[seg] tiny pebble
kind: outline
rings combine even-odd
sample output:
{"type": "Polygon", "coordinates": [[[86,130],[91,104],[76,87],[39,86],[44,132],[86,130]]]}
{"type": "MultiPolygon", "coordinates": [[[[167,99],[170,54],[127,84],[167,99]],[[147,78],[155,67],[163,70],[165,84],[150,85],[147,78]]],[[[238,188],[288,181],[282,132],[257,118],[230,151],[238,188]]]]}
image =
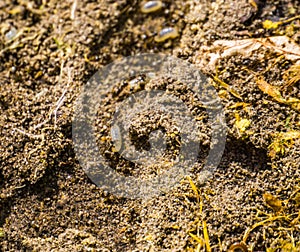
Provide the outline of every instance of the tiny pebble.
{"type": "Polygon", "coordinates": [[[11,68],[11,73],[15,73],[17,69],[15,68],[17,67],[13,66],[11,68]]]}
{"type": "Polygon", "coordinates": [[[17,31],[15,27],[11,27],[11,28],[5,35],[6,40],[9,40],[7,41],[14,39],[17,34],[17,31]]]}

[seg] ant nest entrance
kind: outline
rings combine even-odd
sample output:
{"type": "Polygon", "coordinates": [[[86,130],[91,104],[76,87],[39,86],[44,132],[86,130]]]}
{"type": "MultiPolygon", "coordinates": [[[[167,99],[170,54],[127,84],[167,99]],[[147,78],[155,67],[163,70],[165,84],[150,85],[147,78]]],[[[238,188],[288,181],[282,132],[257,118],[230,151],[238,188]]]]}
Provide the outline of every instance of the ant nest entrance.
{"type": "Polygon", "coordinates": [[[207,123],[208,115],[196,95],[183,84],[169,78],[150,79],[144,74],[143,74],[122,82],[113,88],[111,93],[107,95],[107,103],[100,105],[96,127],[100,132],[97,138],[106,140],[97,142],[100,143],[100,151],[106,158],[110,166],[122,175],[138,177],[142,179],[147,179],[162,174],[172,168],[179,166],[191,171],[198,157],[202,158],[205,151],[205,157],[208,151],[207,144],[209,142],[211,130],[207,123]],[[119,103],[110,102],[111,97],[119,103]]]}
{"type": "Polygon", "coordinates": [[[149,176],[160,174],[173,166],[180,159],[181,137],[181,133],[176,121],[170,112],[168,113],[162,109],[159,103],[155,105],[155,102],[147,101],[147,96],[149,95],[151,99],[155,97],[159,100],[160,99],[158,94],[153,95],[146,92],[141,94],[142,97],[132,97],[136,99],[144,102],[143,103],[132,106],[131,101],[122,105],[115,115],[115,120],[112,127],[112,138],[115,150],[124,159],[135,165],[131,175],[137,175],[140,177],[149,176]]]}
{"type": "Polygon", "coordinates": [[[122,156],[140,165],[145,168],[145,172],[152,174],[157,174],[173,166],[174,162],[178,160],[180,151],[181,141],[180,133],[175,123],[170,116],[164,114],[158,111],[150,111],[148,112],[143,112],[137,115],[132,121],[129,131],[129,140],[131,144],[129,147],[122,152],[122,156]]]}

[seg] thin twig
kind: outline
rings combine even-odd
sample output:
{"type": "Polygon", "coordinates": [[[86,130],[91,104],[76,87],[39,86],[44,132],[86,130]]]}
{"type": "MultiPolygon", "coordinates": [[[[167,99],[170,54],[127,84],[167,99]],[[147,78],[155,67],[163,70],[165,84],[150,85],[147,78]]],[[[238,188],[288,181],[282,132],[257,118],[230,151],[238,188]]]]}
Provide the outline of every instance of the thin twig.
{"type": "Polygon", "coordinates": [[[77,6],[77,0],[74,0],[72,5],[71,10],[70,19],[73,20],[75,19],[75,14],[77,6]]]}
{"type": "Polygon", "coordinates": [[[42,134],[36,135],[38,134],[34,134],[27,132],[26,132],[23,130],[16,128],[12,128],[22,134],[27,136],[31,138],[40,139],[44,139],[44,135],[42,134]]]}
{"type": "Polygon", "coordinates": [[[58,109],[62,106],[65,99],[65,95],[68,90],[69,85],[71,81],[71,70],[72,69],[68,68],[68,80],[66,89],[64,90],[61,96],[57,102],[56,105],[56,107],[53,112],[54,116],[54,128],[56,128],[57,116],[58,109]]]}

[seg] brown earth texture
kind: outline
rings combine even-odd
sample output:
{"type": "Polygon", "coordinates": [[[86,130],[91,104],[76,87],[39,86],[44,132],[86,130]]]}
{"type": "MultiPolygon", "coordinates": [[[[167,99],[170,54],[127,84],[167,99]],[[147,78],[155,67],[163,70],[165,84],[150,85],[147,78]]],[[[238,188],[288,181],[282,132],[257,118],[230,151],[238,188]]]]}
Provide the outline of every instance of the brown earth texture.
{"type": "MultiPolygon", "coordinates": [[[[300,67],[300,2],[296,0],[219,0],[211,1],[199,0],[175,1],[97,0],[0,0],[0,251],[241,251],[300,251],[300,67]],[[119,153],[118,127],[112,130],[116,136],[110,134],[116,107],[129,96],[142,90],[161,89],[179,98],[186,104],[195,119],[199,134],[200,150],[193,165],[189,165],[190,175],[182,177],[176,185],[152,197],[135,199],[114,194],[95,183],[87,174],[78,159],[73,133],[78,99],[92,76],[104,67],[125,57],[139,55],[143,53],[152,53],[172,56],[192,65],[205,75],[207,83],[213,87],[220,99],[223,108],[227,133],[224,152],[215,170],[204,180],[200,176],[209,147],[214,145],[210,135],[211,129],[205,107],[184,83],[173,78],[148,79],[145,75],[127,79],[111,84],[112,88],[98,92],[106,97],[100,104],[94,124],[95,134],[100,153],[117,174],[142,180],[152,178],[169,170],[168,160],[175,160],[184,141],[175,127],[171,116],[153,111],[127,113],[132,116],[131,140],[138,151],[149,150],[149,139],[152,131],[161,128],[166,136],[166,150],[163,157],[148,165],[128,160],[119,153]]],[[[87,146],[82,144],[79,149],[87,146]]]]}

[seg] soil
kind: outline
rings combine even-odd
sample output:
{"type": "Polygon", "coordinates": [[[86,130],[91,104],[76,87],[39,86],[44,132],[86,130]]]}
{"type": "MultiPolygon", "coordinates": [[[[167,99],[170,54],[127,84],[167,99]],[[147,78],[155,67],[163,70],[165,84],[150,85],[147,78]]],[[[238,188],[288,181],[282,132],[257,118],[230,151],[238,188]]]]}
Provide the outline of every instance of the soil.
{"type": "MultiPolygon", "coordinates": [[[[300,19],[296,18],[272,28],[266,27],[264,21],[269,20],[274,23],[300,15],[300,5],[298,0],[255,1],[251,0],[181,1],[163,1],[162,8],[152,13],[142,13],[139,1],[129,0],[112,1],[106,0],[90,1],[1,0],[0,5],[0,212],[0,251],[227,251],[235,246],[235,251],[283,251],[300,251],[300,125],[299,114],[300,84],[299,67],[291,77],[286,72],[300,59],[290,59],[284,54],[264,46],[245,54],[242,49],[231,55],[219,58],[214,65],[203,63],[214,50],[214,42],[220,40],[258,39],[273,36],[287,36],[300,48],[300,19]],[[228,131],[225,150],[221,162],[211,178],[204,183],[199,183],[198,176],[204,163],[200,153],[190,179],[185,178],[171,190],[147,200],[122,198],[105,191],[93,183],[86,174],[76,158],[72,137],[72,126],[76,101],[88,81],[96,71],[122,57],[137,55],[141,53],[161,53],[175,56],[196,65],[215,87],[222,101],[228,131]],[[179,35],[161,42],[154,39],[163,27],[177,27],[179,35]],[[273,87],[259,88],[258,80],[263,80],[273,87]],[[285,85],[294,75],[296,80],[290,85],[285,85]],[[279,89],[282,97],[277,96],[279,89]]],[[[105,141],[100,150],[120,174],[141,177],[152,176],[167,168],[158,164],[146,170],[120,157],[114,150],[110,141],[105,141]]],[[[137,148],[148,148],[138,134],[149,135],[152,130],[162,127],[168,132],[173,132],[171,121],[154,113],[151,117],[141,114],[134,120],[133,141],[139,140],[137,148]]],[[[102,104],[97,124],[98,140],[108,134],[114,106],[132,91],[117,83],[106,104],[102,104]]],[[[144,84],[151,87],[162,86],[191,106],[190,93],[174,80],[164,79],[160,82],[144,84]]],[[[203,151],[208,151],[210,139],[205,135],[209,131],[204,120],[198,125],[203,131],[203,151]]],[[[172,135],[167,144],[173,151],[167,155],[177,155],[179,137],[172,135]]],[[[202,118],[206,116],[201,106],[196,104],[192,109],[194,116],[202,118]]]]}

